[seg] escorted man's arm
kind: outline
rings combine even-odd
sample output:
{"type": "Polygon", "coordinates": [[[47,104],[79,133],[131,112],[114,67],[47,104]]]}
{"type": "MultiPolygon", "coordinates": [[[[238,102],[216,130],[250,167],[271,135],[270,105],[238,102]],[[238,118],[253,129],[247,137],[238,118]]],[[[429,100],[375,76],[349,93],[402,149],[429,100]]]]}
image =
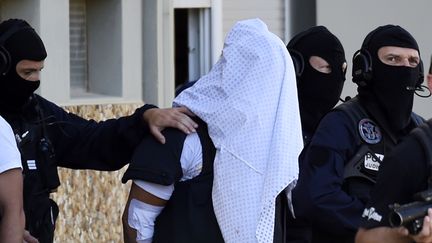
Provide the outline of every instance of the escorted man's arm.
{"type": "Polygon", "coordinates": [[[127,243],[141,242],[146,243],[151,243],[154,231],[154,221],[166,204],[167,200],[162,199],[138,186],[133,181],[129,196],[122,216],[122,220],[124,236],[124,242],[127,243]]]}

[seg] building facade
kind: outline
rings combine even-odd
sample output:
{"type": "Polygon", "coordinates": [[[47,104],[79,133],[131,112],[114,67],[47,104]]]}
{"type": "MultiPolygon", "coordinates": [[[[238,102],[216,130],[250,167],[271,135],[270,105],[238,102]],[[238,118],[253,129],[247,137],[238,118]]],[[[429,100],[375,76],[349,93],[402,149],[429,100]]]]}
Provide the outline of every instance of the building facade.
{"type": "Polygon", "coordinates": [[[286,1],[233,0],[229,1],[217,0],[4,0],[0,2],[0,16],[2,20],[10,18],[22,18],[28,21],[42,37],[48,53],[42,77],[40,94],[61,105],[69,105],[148,102],[164,107],[169,107],[174,94],[174,89],[183,82],[197,79],[208,71],[218,58],[223,45],[224,36],[235,22],[242,19],[260,17],[266,22],[271,30],[283,38],[285,34],[285,16],[284,12],[286,1]]]}
{"type": "MultiPolygon", "coordinates": [[[[372,0],[356,1],[332,0],[225,0],[0,0],[0,19],[19,18],[27,20],[38,32],[45,44],[48,54],[42,75],[39,93],[50,100],[85,117],[100,120],[130,114],[138,106],[145,102],[155,104],[161,107],[170,107],[177,86],[185,82],[195,80],[207,73],[219,57],[223,46],[223,39],[235,22],[249,18],[260,18],[268,25],[269,29],[287,43],[292,35],[310,26],[325,25],[340,38],[345,47],[349,69],[343,94],[353,96],[356,92],[351,80],[350,70],[352,54],[359,48],[365,35],[376,26],[390,23],[399,24],[408,29],[418,40],[426,71],[429,67],[432,48],[432,37],[426,24],[430,22],[428,10],[432,9],[432,2],[428,0],[419,0],[414,3],[401,0],[385,0],[377,2],[372,0]]],[[[56,242],[119,242],[123,239],[120,219],[130,185],[121,185],[120,179],[124,170],[116,172],[70,171],[61,169],[62,186],[54,196],[59,203],[61,212],[57,225],[56,242]]],[[[416,99],[414,110],[426,118],[431,118],[430,99],[416,99]]]]}
{"type": "MultiPolygon", "coordinates": [[[[145,102],[155,104],[161,107],[170,107],[176,87],[187,81],[194,80],[207,73],[220,56],[225,35],[236,21],[248,18],[260,18],[267,23],[270,29],[283,39],[285,35],[285,5],[287,1],[232,0],[228,1],[218,0],[0,0],[0,19],[21,18],[29,22],[41,36],[48,53],[41,79],[40,94],[70,111],[91,119],[102,120],[132,113],[136,107],[145,102]]],[[[121,216],[126,200],[130,184],[122,185],[119,181],[125,169],[115,172],[75,171],[60,168],[61,185],[57,193],[53,193],[53,198],[58,202],[60,209],[55,238],[55,242],[122,242],[121,216]]]]}

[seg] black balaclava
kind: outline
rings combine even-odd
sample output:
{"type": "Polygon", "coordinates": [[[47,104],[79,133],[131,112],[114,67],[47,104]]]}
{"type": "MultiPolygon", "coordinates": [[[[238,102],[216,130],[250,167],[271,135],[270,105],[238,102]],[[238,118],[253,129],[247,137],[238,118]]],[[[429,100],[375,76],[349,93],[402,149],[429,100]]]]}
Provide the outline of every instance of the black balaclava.
{"type": "Polygon", "coordinates": [[[367,50],[371,56],[372,62],[372,78],[368,81],[366,86],[359,86],[358,91],[360,99],[367,100],[376,101],[379,110],[384,114],[384,118],[392,131],[397,133],[402,132],[409,124],[413,106],[414,88],[420,77],[420,65],[414,68],[402,66],[393,66],[385,64],[378,58],[378,51],[381,47],[388,46],[411,48],[419,51],[418,45],[415,39],[405,30],[399,26],[391,25],[386,25],[377,28],[366,37],[361,49],[367,50]]]}
{"type": "Polygon", "coordinates": [[[322,117],[336,105],[340,97],[345,79],[345,71],[342,70],[342,66],[346,61],[343,46],[336,36],[331,33],[325,26],[315,26],[295,36],[287,45],[288,51],[293,50],[298,52],[303,56],[304,62],[304,69],[300,76],[297,77],[297,84],[300,112],[303,129],[311,134],[318,124],[322,117]],[[326,74],[318,71],[310,65],[309,60],[311,56],[318,56],[326,60],[331,65],[331,73],[326,74]]]}
{"type": "Polygon", "coordinates": [[[38,34],[34,30],[26,21],[17,19],[10,19],[0,23],[0,37],[6,33],[12,28],[17,28],[2,44],[9,53],[11,58],[10,69],[4,74],[0,74],[0,111],[18,111],[29,99],[29,98],[40,85],[40,81],[27,81],[19,76],[16,71],[16,66],[19,61],[24,60],[41,61],[45,59],[47,55],[44,45],[38,34]]]}

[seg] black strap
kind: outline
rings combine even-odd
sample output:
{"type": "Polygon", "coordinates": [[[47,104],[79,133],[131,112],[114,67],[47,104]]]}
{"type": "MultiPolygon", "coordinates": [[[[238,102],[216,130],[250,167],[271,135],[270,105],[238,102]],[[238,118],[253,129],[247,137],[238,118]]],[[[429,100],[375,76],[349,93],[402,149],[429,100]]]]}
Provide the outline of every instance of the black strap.
{"type": "Polygon", "coordinates": [[[216,149],[208,133],[208,130],[207,125],[205,122],[198,118],[194,118],[194,119],[198,124],[197,132],[199,136],[202,148],[203,163],[202,168],[201,175],[214,172],[213,171],[213,164],[215,156],[216,150],[216,149]]]}
{"type": "Polygon", "coordinates": [[[350,120],[355,126],[356,127],[360,120],[366,117],[370,117],[367,114],[367,113],[363,107],[359,104],[358,97],[354,97],[348,101],[341,104],[334,108],[334,110],[338,110],[343,112],[348,116],[350,120]]]}
{"type": "MultiPolygon", "coordinates": [[[[375,153],[371,151],[369,146],[364,140],[359,138],[358,141],[360,146],[352,158],[345,164],[344,173],[344,180],[354,177],[363,178],[373,183],[376,183],[376,178],[369,176],[362,172],[361,166],[362,158],[368,154],[370,154],[375,160],[381,164],[382,162],[375,154],[375,153]]],[[[337,106],[334,110],[339,110],[345,113],[349,118],[355,129],[358,129],[358,125],[361,120],[369,117],[365,109],[361,105],[357,96],[348,101],[337,106]]],[[[355,135],[359,136],[359,131],[357,131],[355,135]]]]}
{"type": "Polygon", "coordinates": [[[53,146],[50,141],[48,137],[47,126],[45,117],[39,103],[37,96],[33,95],[32,99],[34,99],[35,104],[35,108],[37,112],[39,121],[41,125],[41,138],[39,142],[39,152],[41,153],[41,157],[42,161],[41,160],[37,167],[41,168],[40,173],[41,171],[41,178],[46,187],[50,192],[55,191],[58,186],[60,186],[60,181],[57,168],[57,163],[55,154],[53,146]]]}

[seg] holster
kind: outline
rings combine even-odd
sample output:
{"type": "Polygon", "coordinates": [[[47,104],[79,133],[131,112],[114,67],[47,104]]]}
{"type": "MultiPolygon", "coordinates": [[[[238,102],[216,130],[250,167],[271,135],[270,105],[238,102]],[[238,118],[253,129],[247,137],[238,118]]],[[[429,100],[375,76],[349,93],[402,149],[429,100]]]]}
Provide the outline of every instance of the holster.
{"type": "Polygon", "coordinates": [[[29,205],[29,210],[31,211],[30,216],[26,218],[26,228],[29,230],[30,234],[38,239],[40,243],[52,243],[54,238],[55,224],[59,213],[59,209],[57,205],[53,200],[46,196],[42,196],[40,197],[34,197],[35,200],[29,205]]]}

